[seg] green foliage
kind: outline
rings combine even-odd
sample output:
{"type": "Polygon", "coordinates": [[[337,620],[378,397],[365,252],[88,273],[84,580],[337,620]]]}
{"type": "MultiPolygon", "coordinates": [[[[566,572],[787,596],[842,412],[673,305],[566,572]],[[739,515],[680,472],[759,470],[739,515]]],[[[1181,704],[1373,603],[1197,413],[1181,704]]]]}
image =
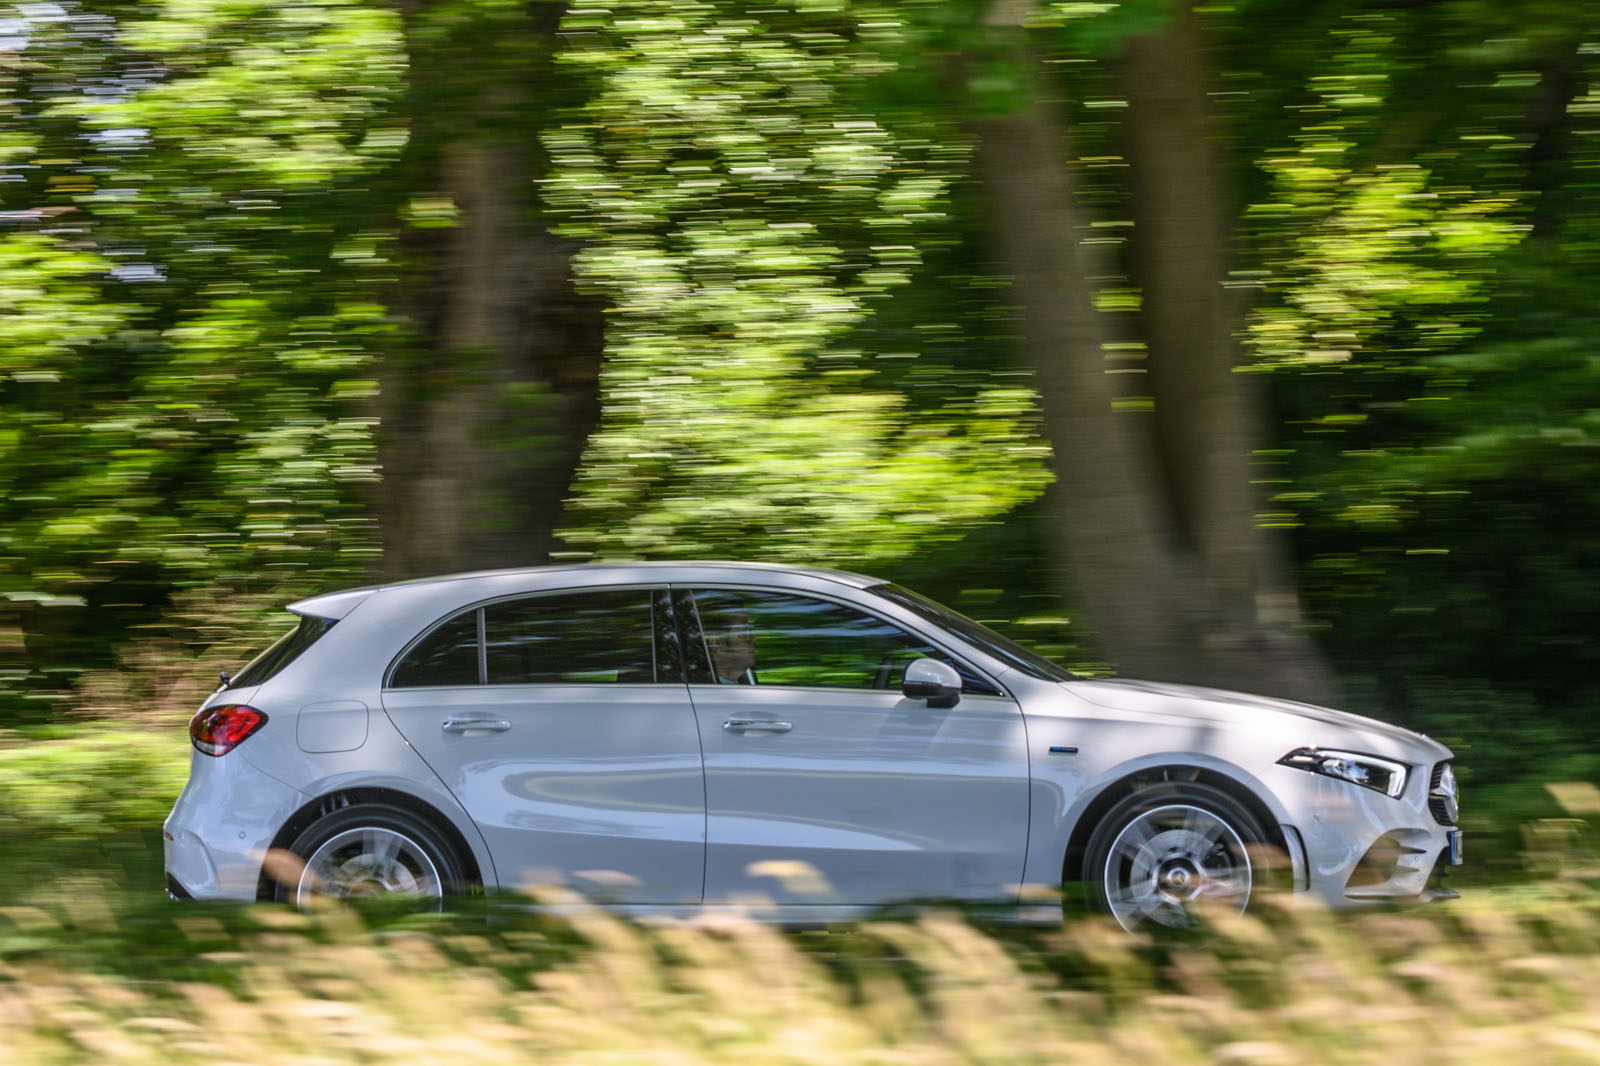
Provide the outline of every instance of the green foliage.
{"type": "Polygon", "coordinates": [[[61,844],[73,839],[104,837],[132,830],[149,831],[164,819],[187,777],[189,752],[178,727],[156,731],[106,723],[85,729],[59,730],[60,736],[40,731],[0,734],[0,808],[7,812],[0,838],[8,848],[18,846],[18,838],[24,835],[61,844]]]}
{"type": "Polygon", "coordinates": [[[873,352],[858,344],[875,306],[917,276],[920,246],[947,225],[947,187],[962,156],[896,132],[847,104],[854,84],[882,73],[877,53],[851,49],[839,13],[815,8],[676,3],[574,8],[568,23],[586,39],[563,58],[573,72],[595,79],[594,96],[571,121],[545,135],[556,167],[548,197],[568,218],[564,231],[587,242],[578,264],[580,280],[607,298],[607,420],[590,445],[568,539],[601,555],[737,556],[871,565],[963,531],[1041,492],[1045,479],[1029,393],[996,379],[927,381],[945,393],[912,409],[904,392],[878,378],[885,359],[904,360],[897,384],[915,379],[919,351],[873,352]]]}
{"type": "Polygon", "coordinates": [[[1289,221],[1275,216],[1271,224],[1293,229],[1293,246],[1276,266],[1269,286],[1280,299],[1259,309],[1250,325],[1250,339],[1263,365],[1317,367],[1362,358],[1362,370],[1420,371],[1419,360],[1430,352],[1447,351],[1471,337],[1489,267],[1482,261],[1513,245],[1521,235],[1503,214],[1508,202],[1460,190],[1435,193],[1424,170],[1413,165],[1384,166],[1359,174],[1340,164],[1343,147],[1323,129],[1305,138],[1295,153],[1266,160],[1267,169],[1278,176],[1281,200],[1256,209],[1261,215],[1288,212],[1315,217],[1289,221]]]}
{"type": "Polygon", "coordinates": [[[1593,746],[1597,644],[1587,623],[1597,606],[1595,519],[1593,362],[1600,340],[1582,272],[1595,255],[1590,221],[1600,217],[1594,179],[1593,62],[1575,42],[1591,39],[1595,26],[1574,8],[1551,4],[1534,24],[1490,8],[1322,11],[1318,34],[1258,63],[1295,63],[1306,73],[1296,89],[1285,66],[1265,67],[1271,79],[1236,74],[1236,84],[1254,89],[1243,110],[1278,142],[1258,155],[1259,193],[1245,216],[1258,260],[1239,279],[1259,293],[1248,331],[1257,370],[1268,370],[1276,411],[1272,523],[1299,528],[1303,591],[1336,659],[1349,676],[1377,678],[1366,710],[1456,737],[1485,785],[1543,772],[1593,778],[1593,764],[1550,768],[1547,753],[1593,746]],[[1527,758],[1488,754],[1487,733],[1526,745],[1527,758]],[[1549,226],[1552,194],[1565,214],[1558,230],[1549,226]],[[1568,179],[1553,191],[1550,152],[1568,179]]]}
{"type": "Polygon", "coordinates": [[[57,172],[44,182],[0,183],[0,204],[32,219],[70,222],[0,236],[0,546],[0,716],[48,714],[62,681],[111,662],[110,647],[136,625],[148,624],[180,588],[305,590],[357,580],[372,556],[373,528],[364,497],[376,479],[373,351],[394,333],[380,298],[385,238],[369,224],[373,176],[397,160],[407,132],[393,113],[405,70],[396,16],[382,5],[334,2],[176,4],[141,7],[119,23],[89,8],[33,9],[21,22],[27,58],[8,83],[18,118],[15,137],[0,117],[0,140],[27,169],[57,172]],[[89,91],[110,81],[118,92],[89,91]]]}
{"type": "Polygon", "coordinates": [[[154,82],[128,97],[90,96],[63,106],[90,119],[92,129],[145,129],[156,145],[185,152],[181,167],[186,179],[208,178],[210,188],[192,187],[190,200],[224,203],[258,189],[269,198],[369,170],[374,161],[389,159],[405,141],[405,131],[386,107],[403,91],[405,63],[397,13],[367,0],[237,0],[233,2],[193,3],[171,0],[149,5],[121,27],[120,46],[169,68],[177,75],[154,82]]]}
{"type": "MultiPolygon", "coordinates": [[[[407,257],[451,239],[471,206],[441,193],[437,144],[467,134],[547,156],[552,170],[525,205],[578,247],[578,284],[608,305],[603,414],[566,516],[566,539],[584,556],[726,555],[842,564],[884,571],[1013,630],[1080,664],[1089,659],[1040,546],[1047,458],[1030,383],[1009,352],[1015,330],[984,237],[989,212],[972,177],[964,97],[986,114],[1024,105],[1039,82],[1069,119],[1081,183],[1101,222],[1090,239],[1110,254],[1101,302],[1122,323],[1140,306],[1128,277],[1118,53],[1127,38],[1165,26],[1170,0],[1019,5],[1041,70],[1019,71],[1008,28],[985,1],[661,0],[569,5],[554,78],[545,78],[548,43],[527,28],[555,5],[463,0],[400,7],[375,0],[166,0],[26,6],[9,13],[0,86],[0,721],[51,717],[67,685],[118,662],[117,645],[158,625],[190,656],[209,643],[257,630],[261,603],[364,580],[378,555],[373,502],[379,483],[379,410],[400,426],[416,396],[379,394],[384,365],[416,362],[429,311],[407,257]],[[189,625],[203,601],[241,617],[189,625]]],[[[1201,9],[1217,41],[1218,133],[1244,204],[1233,297],[1249,305],[1244,340],[1273,405],[1262,469],[1274,495],[1263,522],[1295,532],[1303,595],[1346,676],[1371,682],[1365,709],[1430,727],[1478,752],[1499,706],[1540,749],[1590,743],[1595,735],[1600,504],[1594,478],[1599,332],[1589,281],[1600,261],[1600,98],[1593,5],[1250,3],[1201,9]]],[[[490,427],[511,448],[535,451],[548,393],[513,386],[518,428],[490,427]]],[[[1512,787],[1538,760],[1471,767],[1485,787],[1512,787]]],[[[474,374],[465,356],[433,377],[474,374]]]]}

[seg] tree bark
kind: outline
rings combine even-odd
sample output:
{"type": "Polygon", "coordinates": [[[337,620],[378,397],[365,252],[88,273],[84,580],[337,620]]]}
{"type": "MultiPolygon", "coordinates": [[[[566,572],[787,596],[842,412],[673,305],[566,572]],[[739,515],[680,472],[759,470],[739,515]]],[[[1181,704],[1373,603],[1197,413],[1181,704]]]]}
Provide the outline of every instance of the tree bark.
{"type": "Polygon", "coordinates": [[[1263,504],[1254,457],[1262,414],[1252,378],[1238,371],[1242,361],[1234,303],[1226,290],[1233,209],[1217,144],[1219,133],[1211,102],[1208,41],[1199,15],[1182,3],[1168,26],[1129,40],[1121,66],[1128,107],[1123,124],[1131,183],[1133,272],[1143,294],[1141,316],[1157,447],[1181,548],[1192,553],[1215,621],[1206,636],[1212,674],[1253,689],[1325,697],[1331,695],[1331,674],[1310,640],[1294,628],[1300,613],[1282,545],[1257,523],[1263,504]]]}
{"type": "Polygon", "coordinates": [[[1175,594],[1182,583],[1162,517],[1146,488],[1156,474],[1129,423],[1137,419],[1115,408],[1115,390],[1105,362],[1106,325],[1093,306],[1092,270],[1067,162],[1063,129],[1047,104],[1037,97],[1024,110],[975,122],[978,161],[997,249],[1010,275],[1025,359],[1032,369],[1055,459],[1051,540],[1072,581],[1069,598],[1090,615],[1099,651],[1123,670],[1144,676],[1177,678],[1189,672],[1192,626],[1175,594]]]}
{"type": "Polygon", "coordinates": [[[1582,38],[1575,36],[1556,39],[1546,44],[1537,63],[1540,78],[1526,120],[1531,142],[1524,161],[1534,199],[1530,220],[1530,239],[1551,245],[1559,240],[1572,201],[1568,187],[1571,177],[1571,131],[1570,106],[1582,89],[1580,61],[1582,38]]]}
{"type": "MultiPolygon", "coordinates": [[[[975,122],[979,167],[997,249],[1011,277],[1025,358],[1034,371],[1057,474],[1053,542],[1073,581],[1068,597],[1090,617],[1100,652],[1126,674],[1314,698],[1327,697],[1331,686],[1319,659],[1273,610],[1284,614],[1294,598],[1287,585],[1265,586],[1267,544],[1255,527],[1249,464],[1252,413],[1235,374],[1233,340],[1223,298],[1221,199],[1214,180],[1203,183],[1198,203],[1187,195],[1197,176],[1182,170],[1206,159],[1203,105],[1185,98],[1170,112],[1169,122],[1192,125],[1176,166],[1138,178],[1164,194],[1163,217],[1146,230],[1161,268],[1149,360],[1159,416],[1164,395],[1174,417],[1154,423],[1119,408],[1104,357],[1108,326],[1094,308],[1094,278],[1103,274],[1082,241],[1086,228],[1073,184],[1066,128],[1044,95],[1045,80],[1024,37],[1028,0],[995,0],[990,9],[989,29],[1015,43],[1011,69],[1031,72],[1025,108],[975,122]],[[1173,269],[1176,258],[1198,257],[1190,272],[1173,269]]],[[[1181,69],[1148,71],[1156,81],[1185,77],[1181,69]]]]}
{"type": "Polygon", "coordinates": [[[563,4],[532,4],[522,15],[508,14],[470,46],[490,51],[474,65],[439,40],[440,27],[425,25],[430,5],[415,2],[406,8],[417,88],[413,140],[419,147],[418,167],[456,210],[455,224],[449,229],[412,231],[404,241],[408,274],[399,308],[415,326],[420,350],[390,359],[383,373],[380,515],[386,576],[395,578],[468,569],[539,564],[549,560],[564,499],[600,410],[598,379],[603,337],[600,306],[576,293],[571,280],[571,252],[538,221],[537,183],[543,174],[533,119],[549,110],[544,92],[554,75],[551,58],[563,4]]]}

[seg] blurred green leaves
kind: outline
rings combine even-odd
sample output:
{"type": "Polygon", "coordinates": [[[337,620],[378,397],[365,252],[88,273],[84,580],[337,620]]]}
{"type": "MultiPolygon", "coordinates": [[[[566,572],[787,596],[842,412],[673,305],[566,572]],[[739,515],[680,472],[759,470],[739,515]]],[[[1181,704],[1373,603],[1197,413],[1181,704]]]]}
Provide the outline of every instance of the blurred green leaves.
{"type": "Polygon", "coordinates": [[[398,16],[385,5],[332,3],[170,3],[107,13],[82,5],[29,21],[22,62],[0,70],[0,86],[17,106],[0,119],[0,143],[15,144],[8,181],[0,182],[0,327],[0,634],[21,634],[0,642],[0,707],[32,706],[35,717],[53,705],[23,697],[50,695],[87,667],[106,665],[131,625],[149,624],[177,588],[317,588],[337,573],[350,584],[368,565],[375,527],[362,502],[376,471],[373,349],[393,330],[373,272],[388,239],[368,223],[375,179],[404,150],[407,129],[394,108],[406,85],[398,16]]]}
{"type": "MultiPolygon", "coordinates": [[[[456,0],[401,6],[374,0],[170,0],[9,8],[0,85],[0,715],[35,709],[145,626],[170,623],[174,593],[325,589],[365,581],[379,552],[374,500],[384,478],[375,441],[415,398],[387,387],[386,368],[419,361],[437,296],[412,271],[420,257],[460,236],[475,204],[446,192],[429,152],[458,132],[547,158],[549,174],[517,204],[576,251],[577,284],[607,306],[602,414],[564,522],[573,555],[765,557],[911,572],[991,618],[1064,613],[1038,577],[1047,459],[1030,381],[1009,352],[1015,331],[984,235],[990,213],[972,178],[967,115],[950,106],[976,80],[979,111],[1027,104],[980,1],[654,0],[569,4],[556,37],[558,77],[539,81],[541,38],[510,32],[552,5],[456,0]]],[[[1593,5],[1383,5],[1255,0],[1203,9],[1218,49],[1218,135],[1242,194],[1234,283],[1254,373],[1273,400],[1260,471],[1274,497],[1261,523],[1296,530],[1301,582],[1321,631],[1373,710],[1439,719],[1441,699],[1417,678],[1467,678],[1462,703],[1486,718],[1493,697],[1592,737],[1600,500],[1594,477],[1599,329],[1590,289],[1600,257],[1600,112],[1593,5]]],[[[1173,16],[1168,0],[1021,5],[1101,224],[1084,236],[1107,256],[1099,303],[1122,325],[1141,310],[1129,267],[1129,186],[1114,65],[1124,42],[1173,16]]],[[[528,420],[494,428],[504,449],[536,450],[546,393],[516,384],[528,420]]],[[[1116,366],[1138,382],[1139,347],[1122,344],[1116,366]]],[[[429,382],[478,368],[429,366],[429,382]]]]}
{"type": "Polygon", "coordinates": [[[176,744],[174,735],[106,725],[57,738],[0,732],[0,808],[7,812],[7,830],[25,828],[29,834],[61,840],[100,837],[160,825],[187,776],[187,756],[176,744]]]}
{"type": "Polygon", "coordinates": [[[13,234],[0,239],[0,374],[25,384],[59,381],[72,357],[88,344],[107,338],[121,326],[130,308],[107,301],[99,285],[112,264],[98,254],[38,234],[13,234]]]}
{"type": "Polygon", "coordinates": [[[853,26],[828,7],[697,3],[575,7],[569,22],[587,33],[564,61],[596,80],[594,94],[572,121],[545,134],[556,168],[547,195],[566,217],[564,232],[585,242],[578,278],[608,299],[605,418],[586,459],[568,539],[605,556],[727,556],[879,566],[939,539],[951,539],[1039,494],[1047,480],[1028,393],[998,379],[936,383],[943,393],[913,409],[904,398],[920,352],[865,352],[858,336],[878,304],[918,275],[920,242],[951,239],[945,187],[961,176],[961,156],[935,150],[922,129],[903,135],[854,105],[882,61],[850,44],[853,26]]]}
{"type": "Polygon", "coordinates": [[[238,0],[211,3],[170,0],[142,7],[139,18],[121,25],[119,46],[161,65],[168,74],[129,93],[87,96],[69,105],[98,129],[134,129],[185,153],[183,168],[191,179],[206,173],[220,194],[320,184],[392,157],[404,142],[404,129],[388,108],[404,89],[405,57],[398,13],[370,0],[238,0]]]}

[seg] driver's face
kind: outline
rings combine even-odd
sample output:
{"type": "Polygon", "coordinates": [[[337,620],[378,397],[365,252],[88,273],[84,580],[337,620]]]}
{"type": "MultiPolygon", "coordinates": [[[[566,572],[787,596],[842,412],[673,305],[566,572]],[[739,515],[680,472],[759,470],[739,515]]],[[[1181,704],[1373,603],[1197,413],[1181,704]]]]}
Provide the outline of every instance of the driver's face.
{"type": "Polygon", "coordinates": [[[755,636],[745,613],[741,611],[731,611],[725,616],[723,625],[713,633],[707,634],[707,643],[711,652],[716,672],[720,679],[730,681],[736,680],[755,664],[755,636]]]}

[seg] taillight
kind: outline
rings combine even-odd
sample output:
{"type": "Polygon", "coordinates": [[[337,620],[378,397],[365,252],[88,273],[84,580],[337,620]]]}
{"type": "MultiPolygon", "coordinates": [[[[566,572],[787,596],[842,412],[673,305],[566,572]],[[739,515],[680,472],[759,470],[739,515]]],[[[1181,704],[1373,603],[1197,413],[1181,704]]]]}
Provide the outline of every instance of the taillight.
{"type": "Polygon", "coordinates": [[[267,715],[253,708],[243,705],[225,704],[202,710],[192,718],[189,729],[194,747],[202,753],[211,756],[220,756],[231,750],[266,723],[267,715]]]}

